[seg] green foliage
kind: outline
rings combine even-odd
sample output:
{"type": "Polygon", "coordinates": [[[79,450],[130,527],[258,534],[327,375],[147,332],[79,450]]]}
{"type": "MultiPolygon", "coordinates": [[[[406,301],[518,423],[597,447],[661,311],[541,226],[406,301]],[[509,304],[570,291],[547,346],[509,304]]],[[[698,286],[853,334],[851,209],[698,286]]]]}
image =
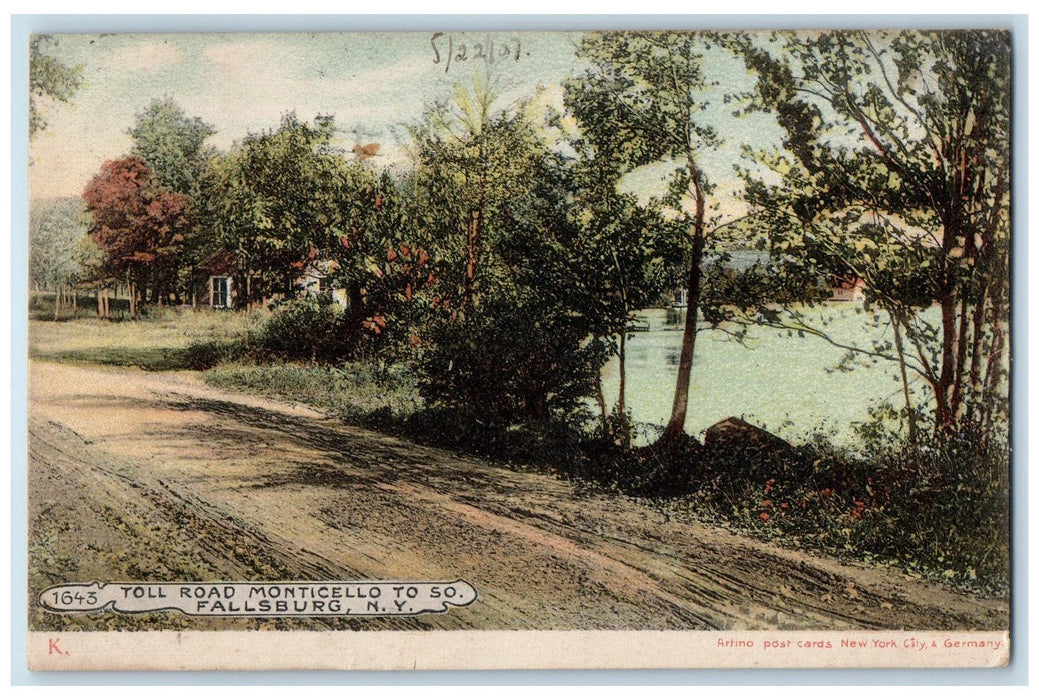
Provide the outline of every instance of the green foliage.
{"type": "Polygon", "coordinates": [[[321,364],[334,364],[350,357],[356,349],[361,334],[360,329],[350,316],[327,295],[314,295],[292,300],[276,308],[274,312],[256,333],[251,353],[265,360],[301,360],[321,364]]]}
{"type": "Polygon", "coordinates": [[[88,220],[81,200],[73,198],[52,200],[33,200],[30,205],[29,230],[29,283],[38,289],[54,290],[62,286],[70,286],[79,281],[84,271],[80,254],[80,240],[87,234],[88,220]]]}
{"type": "Polygon", "coordinates": [[[904,438],[891,432],[885,411],[878,411],[876,419],[862,428],[866,461],[874,471],[863,518],[868,516],[875,525],[855,528],[850,535],[870,551],[896,555],[902,560],[919,562],[949,578],[968,584],[976,577],[989,585],[1008,581],[1010,562],[1010,502],[1010,453],[1006,428],[991,432],[982,426],[971,426],[956,432],[928,432],[921,435],[916,444],[906,444],[904,438]]]}
{"type": "Polygon", "coordinates": [[[567,418],[583,412],[582,398],[591,394],[602,359],[593,347],[587,345],[585,335],[570,317],[557,313],[557,309],[533,300],[520,298],[489,302],[459,319],[434,323],[428,333],[428,347],[419,360],[422,395],[430,405],[448,407],[481,423],[502,428],[531,419],[567,418]]]}
{"type": "Polygon", "coordinates": [[[67,103],[82,84],[82,66],[70,67],[44,52],[44,46],[55,41],[54,37],[46,35],[37,35],[30,38],[29,55],[29,120],[30,138],[46,127],[47,123],[40,105],[40,101],[53,100],[67,103]]]}
{"type": "Polygon", "coordinates": [[[142,157],[149,167],[156,183],[173,191],[197,199],[206,162],[214,153],[205,147],[206,138],[216,133],[214,128],[197,117],[189,118],[181,107],[170,97],[153,100],[136,118],[134,127],[127,131],[134,141],[132,154],[142,157]]]}
{"type": "Polygon", "coordinates": [[[631,448],[617,444],[612,436],[631,432],[631,427],[616,416],[611,416],[612,421],[622,421],[621,425],[613,427],[605,436],[596,436],[582,444],[584,459],[577,463],[574,475],[620,492],[639,497],[662,499],[684,496],[693,490],[693,480],[704,457],[703,446],[693,438],[682,436],[675,440],[656,443],[647,447],[631,448]]]}
{"type": "Polygon", "coordinates": [[[430,238],[416,227],[416,207],[389,171],[380,175],[360,164],[344,164],[336,194],[337,219],[330,233],[333,237],[323,255],[324,284],[339,291],[350,316],[365,334],[357,350],[366,356],[377,352],[386,361],[399,361],[421,344],[426,317],[443,301],[438,275],[445,267],[420,242],[430,238]]]}
{"type": "MultiPolygon", "coordinates": [[[[530,421],[546,426],[556,420],[580,426],[584,397],[590,396],[605,357],[600,344],[588,342],[599,301],[586,292],[589,280],[602,273],[595,260],[581,255],[568,186],[568,170],[564,160],[548,149],[529,103],[512,110],[497,110],[489,86],[478,82],[470,91],[458,89],[451,104],[437,105],[413,132],[420,166],[405,192],[415,192],[414,229],[418,241],[430,252],[433,283],[426,294],[429,309],[417,362],[422,393],[432,410],[454,415],[455,431],[497,429],[515,432],[530,421]]],[[[473,434],[472,438],[485,445],[489,440],[473,434]]]]}
{"type": "Polygon", "coordinates": [[[503,268],[498,252],[516,226],[515,206],[525,206],[537,197],[538,177],[548,152],[535,123],[531,102],[508,109],[498,106],[498,97],[487,82],[478,78],[468,90],[456,85],[451,101],[435,103],[426,113],[422,122],[411,130],[416,170],[405,192],[413,201],[413,229],[418,237],[415,242],[430,252],[436,264],[436,295],[457,309],[480,303],[481,297],[497,295],[500,285],[510,285],[508,270],[503,268]]]}
{"type": "Polygon", "coordinates": [[[767,41],[746,36],[732,43],[759,80],[746,108],[773,112],[786,134],[781,153],[755,153],[756,173],[748,173],[748,199],[792,270],[830,280],[864,280],[868,302],[885,310],[891,320],[900,370],[919,376],[930,388],[936,426],[951,433],[977,423],[990,430],[1005,421],[1007,324],[1009,303],[1009,250],[1010,40],[1006,31],[947,31],[776,33],[767,41]],[[924,323],[919,311],[934,302],[942,308],[940,328],[924,323]]]}
{"type": "Polygon", "coordinates": [[[399,291],[403,295],[410,283],[413,291],[419,282],[398,269],[388,272],[381,269],[387,251],[403,243],[408,230],[396,183],[389,174],[379,175],[367,165],[347,160],[342,151],[331,145],[336,131],[332,116],[319,116],[309,125],[291,113],[284,116],[278,129],[249,135],[228,155],[211,161],[205,187],[208,197],[207,220],[217,236],[215,241],[234,254],[245,280],[239,290],[251,294],[250,302],[275,296],[289,298],[303,291],[296,281],[310,274],[321,278],[320,285],[345,290],[351,315],[361,321],[390,313],[387,300],[399,291]]]}
{"type": "Polygon", "coordinates": [[[85,233],[76,242],[72,254],[73,259],[80,270],[79,279],[81,283],[88,283],[102,285],[109,281],[109,272],[106,268],[106,255],[91,235],[85,233]]]}
{"type": "Polygon", "coordinates": [[[227,156],[214,161],[207,175],[208,221],[223,246],[234,253],[247,278],[252,301],[278,294],[293,296],[294,282],[304,271],[307,264],[318,259],[320,251],[327,250],[337,230],[337,186],[343,179],[344,160],[330,146],[335,126],[331,117],[318,117],[312,126],[291,113],[284,116],[278,129],[249,135],[227,156]]]}
{"type": "Polygon", "coordinates": [[[624,332],[636,311],[647,307],[666,292],[680,286],[682,254],[681,233],[664,216],[658,201],[641,204],[635,195],[620,191],[620,180],[628,171],[614,151],[616,143],[600,144],[576,137],[570,142],[580,157],[564,174],[573,224],[572,240],[567,240],[562,253],[573,267],[574,293],[581,295],[580,305],[599,337],[614,339],[624,332]]]}
{"type": "Polygon", "coordinates": [[[606,32],[588,34],[582,39],[577,55],[591,63],[583,76],[567,83],[567,106],[577,115],[588,138],[599,144],[614,143],[613,154],[632,168],[662,160],[676,160],[671,191],[686,193],[690,178],[699,171],[695,156],[720,144],[717,133],[704,118],[707,97],[716,85],[706,73],[704,58],[711,45],[705,35],[692,32],[606,32]]]}

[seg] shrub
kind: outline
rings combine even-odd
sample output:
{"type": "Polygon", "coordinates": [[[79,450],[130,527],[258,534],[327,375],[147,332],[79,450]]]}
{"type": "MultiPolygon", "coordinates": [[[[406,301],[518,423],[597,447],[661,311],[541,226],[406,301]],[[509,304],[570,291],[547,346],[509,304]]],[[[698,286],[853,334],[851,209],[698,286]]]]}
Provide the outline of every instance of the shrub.
{"type": "Polygon", "coordinates": [[[452,409],[462,415],[468,415],[478,424],[504,426],[531,421],[547,423],[557,419],[577,425],[583,423],[588,411],[583,399],[592,392],[596,375],[601,365],[600,351],[586,343],[585,334],[567,315],[555,313],[546,305],[510,301],[494,302],[457,320],[440,320],[432,323],[426,335],[427,346],[419,361],[420,391],[430,406],[452,409]]]}
{"type": "Polygon", "coordinates": [[[278,307],[256,334],[251,347],[252,352],[261,360],[298,360],[322,364],[334,364],[351,357],[361,337],[361,329],[354,319],[327,295],[317,295],[292,300],[278,307]]]}
{"type": "Polygon", "coordinates": [[[767,536],[791,539],[795,544],[897,564],[906,569],[928,571],[964,585],[1003,589],[1009,576],[1009,454],[1002,439],[984,440],[968,431],[951,435],[926,434],[917,445],[909,445],[901,434],[876,430],[863,449],[864,457],[831,445],[822,437],[788,451],[711,450],[693,480],[693,500],[706,504],[719,516],[767,536]]]}
{"type": "Polygon", "coordinates": [[[1005,437],[985,437],[968,430],[954,434],[926,434],[914,446],[878,421],[865,427],[861,453],[835,446],[818,435],[799,446],[748,440],[713,440],[704,446],[692,438],[627,450],[601,438],[584,443],[585,457],[575,474],[634,496],[664,498],[680,497],[702,517],[726,522],[764,537],[837,555],[896,565],[907,570],[926,573],[968,587],[1004,592],[1009,578],[1009,454],[1005,437]]]}
{"type": "Polygon", "coordinates": [[[687,436],[665,443],[657,442],[648,446],[631,449],[623,447],[611,435],[597,435],[582,445],[586,458],[581,465],[581,471],[576,475],[634,496],[647,497],[674,497],[688,494],[693,491],[696,475],[700,472],[703,460],[703,446],[695,439],[687,436]]]}
{"type": "Polygon", "coordinates": [[[242,341],[222,341],[210,340],[208,341],[195,341],[185,348],[176,352],[175,365],[180,368],[201,371],[207,370],[225,362],[233,362],[239,360],[245,355],[248,345],[242,341]]]}
{"type": "Polygon", "coordinates": [[[1009,573],[1009,451],[1006,436],[986,436],[975,430],[968,428],[952,434],[925,434],[915,446],[888,440],[871,440],[867,445],[874,455],[869,461],[877,466],[870,490],[877,500],[877,506],[867,505],[862,516],[874,515],[871,528],[856,527],[856,536],[875,549],[887,548],[915,554],[922,563],[942,571],[947,578],[997,580],[1007,580],[1009,573]]]}

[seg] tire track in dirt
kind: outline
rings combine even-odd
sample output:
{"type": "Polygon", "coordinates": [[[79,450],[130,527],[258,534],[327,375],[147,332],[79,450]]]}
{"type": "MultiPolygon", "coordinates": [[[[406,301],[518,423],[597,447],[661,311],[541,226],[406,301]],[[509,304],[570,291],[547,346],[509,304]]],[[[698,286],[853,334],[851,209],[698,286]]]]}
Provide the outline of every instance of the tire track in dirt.
{"type": "MultiPolygon", "coordinates": [[[[1005,601],[979,599],[906,578],[892,571],[842,565],[830,559],[782,549],[695,522],[680,521],[648,505],[616,496],[586,493],[573,483],[457,455],[341,424],[310,409],[212,389],[191,373],[156,373],[32,362],[30,369],[31,475],[37,531],[47,519],[59,519],[75,546],[99,552],[118,543],[147,580],[162,580],[162,571],[189,570],[192,556],[200,560],[194,567],[214,579],[469,579],[481,593],[477,604],[439,616],[332,621],[327,624],[352,629],[771,629],[911,628],[916,629],[1004,629],[1008,615],[1005,601]],[[127,525],[83,526],[107,519],[123,519],[127,525]],[[144,537],[136,546],[120,540],[144,537]]],[[[69,544],[37,535],[36,557],[67,566],[69,544]]],[[[181,619],[169,623],[201,628],[218,622],[181,619]]],[[[102,565],[119,567],[112,557],[100,556],[102,565]]],[[[260,624],[236,619],[226,626],[260,624]]]]}
{"type": "MultiPolygon", "coordinates": [[[[79,487],[75,501],[80,521],[94,521],[110,531],[95,539],[109,546],[106,558],[98,547],[87,547],[88,557],[62,557],[64,568],[43,571],[37,586],[30,583],[30,600],[34,600],[45,586],[71,581],[180,580],[319,580],[364,578],[358,573],[254,528],[193,495],[179,494],[161,477],[152,484],[134,480],[110,465],[118,463],[118,457],[91,454],[81,436],[59,424],[33,422],[29,430],[29,453],[35,479],[53,484],[56,476],[65,489],[79,487]]],[[[350,626],[359,629],[430,629],[419,618],[350,619],[350,626]]],[[[251,627],[253,621],[212,618],[193,618],[192,628],[251,627]]],[[[60,517],[61,503],[52,501],[31,510],[30,522],[53,522],[60,517]]],[[[338,629],[344,626],[321,617],[299,626],[338,629]]],[[[70,622],[76,619],[35,612],[39,617],[70,622]]],[[[116,619],[155,622],[156,615],[116,619]]],[[[76,524],[65,522],[62,529],[67,533],[78,529],[76,524]]],[[[58,624],[61,630],[80,627],[58,624]]]]}

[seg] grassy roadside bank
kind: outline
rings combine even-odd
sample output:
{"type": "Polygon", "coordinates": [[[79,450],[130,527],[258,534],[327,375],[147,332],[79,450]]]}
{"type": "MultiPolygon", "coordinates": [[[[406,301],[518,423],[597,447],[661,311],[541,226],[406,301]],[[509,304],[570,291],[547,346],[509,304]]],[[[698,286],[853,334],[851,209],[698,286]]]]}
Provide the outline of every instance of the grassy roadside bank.
{"type": "Polygon", "coordinates": [[[863,460],[818,438],[798,445],[752,448],[734,443],[705,446],[695,439],[666,451],[650,448],[627,450],[606,446],[586,434],[566,433],[560,426],[530,425],[488,430],[457,415],[425,409],[417,396],[416,381],[402,368],[352,364],[329,368],[289,364],[268,366],[224,364],[205,372],[204,379],[212,385],[293,401],[319,408],[347,422],[429,445],[456,449],[517,467],[538,469],[628,495],[678,518],[707,522],[795,549],[804,549],[859,563],[900,570],[909,578],[928,578],[968,591],[990,595],[1005,595],[1008,533],[994,514],[1005,506],[1008,495],[1003,454],[995,448],[979,464],[966,462],[969,444],[945,445],[925,462],[898,449],[878,447],[873,459],[863,460]],[[949,471],[947,464],[961,464],[959,471],[949,471]]]}
{"type": "Polygon", "coordinates": [[[134,367],[155,371],[198,369],[197,356],[208,349],[212,355],[217,348],[231,349],[240,345],[269,315],[265,312],[242,314],[204,309],[152,308],[138,321],[101,320],[96,316],[56,322],[50,320],[30,319],[28,328],[29,356],[41,360],[134,367]]]}
{"type": "Polygon", "coordinates": [[[679,518],[705,521],[790,547],[825,553],[839,558],[903,571],[907,576],[932,578],[965,590],[1000,595],[1006,592],[1009,534],[1006,528],[1008,456],[998,445],[979,460],[968,439],[955,444],[925,445],[926,451],[909,454],[887,436],[877,435],[867,460],[819,438],[767,449],[750,449],[743,444],[707,447],[694,438],[665,451],[648,448],[625,450],[596,439],[593,429],[553,423],[495,426],[476,416],[423,405],[417,379],[406,367],[373,363],[343,363],[333,366],[289,362],[261,363],[248,349],[265,317],[205,311],[165,310],[137,323],[116,323],[87,319],[64,323],[31,321],[30,350],[33,357],[58,361],[121,365],[154,370],[205,369],[203,380],[215,386],[302,403],[327,412],[343,421],[421,443],[485,457],[515,469],[535,469],[628,495],[679,518]]]}

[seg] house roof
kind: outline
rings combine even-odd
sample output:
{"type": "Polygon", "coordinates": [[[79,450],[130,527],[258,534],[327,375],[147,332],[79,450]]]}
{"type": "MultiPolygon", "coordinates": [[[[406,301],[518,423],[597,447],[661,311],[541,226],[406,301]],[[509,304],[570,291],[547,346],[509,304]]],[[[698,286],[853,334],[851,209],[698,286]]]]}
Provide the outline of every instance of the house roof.
{"type": "Polygon", "coordinates": [[[229,274],[238,270],[238,265],[236,257],[233,253],[225,248],[222,248],[198,265],[200,270],[213,274],[229,274]]]}

